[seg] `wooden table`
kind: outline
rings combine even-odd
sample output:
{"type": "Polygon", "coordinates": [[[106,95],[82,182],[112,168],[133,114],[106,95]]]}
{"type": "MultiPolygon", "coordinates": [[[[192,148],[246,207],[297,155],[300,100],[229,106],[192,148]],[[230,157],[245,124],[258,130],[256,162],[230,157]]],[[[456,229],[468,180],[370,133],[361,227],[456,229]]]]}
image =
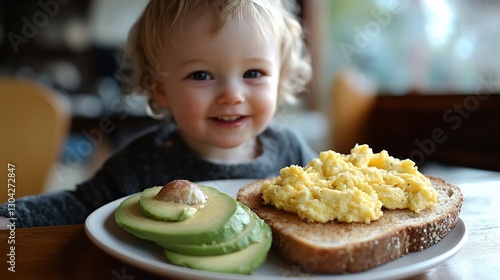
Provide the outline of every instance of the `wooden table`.
{"type": "MultiPolygon", "coordinates": [[[[161,279],[159,277],[138,269],[109,256],[94,245],[86,236],[83,225],[72,225],[70,226],[44,227],[15,230],[15,272],[9,272],[9,236],[12,231],[6,230],[0,231],[0,279],[114,279],[118,280],[161,279]]],[[[465,196],[465,200],[462,210],[461,216],[467,225],[469,232],[468,241],[460,251],[445,262],[438,266],[410,279],[414,280],[431,279],[500,279],[500,179],[493,179],[480,182],[459,184],[465,196]]]]}

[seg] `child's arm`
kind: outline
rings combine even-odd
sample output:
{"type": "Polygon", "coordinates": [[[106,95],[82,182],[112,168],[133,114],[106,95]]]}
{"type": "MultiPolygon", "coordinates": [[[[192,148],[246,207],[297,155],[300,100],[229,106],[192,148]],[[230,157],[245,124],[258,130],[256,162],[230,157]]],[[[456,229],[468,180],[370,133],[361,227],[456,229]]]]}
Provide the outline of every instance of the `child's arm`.
{"type": "Polygon", "coordinates": [[[60,191],[37,196],[29,196],[17,199],[15,203],[15,208],[8,208],[6,203],[0,207],[0,216],[4,219],[0,219],[0,227],[12,225],[16,228],[42,226],[82,223],[90,212],[87,208],[77,197],[73,191],[60,191]]]}
{"type": "Polygon", "coordinates": [[[16,222],[16,228],[27,227],[84,223],[87,216],[95,210],[105,204],[123,196],[141,191],[145,187],[157,184],[164,184],[166,180],[165,172],[173,166],[177,168],[178,164],[174,163],[167,165],[166,160],[176,157],[164,153],[163,141],[158,141],[157,137],[164,135],[163,127],[155,127],[110,157],[99,171],[89,180],[77,186],[75,190],[54,192],[35,196],[23,197],[16,199],[14,212],[10,211],[7,204],[0,205],[0,217],[5,217],[16,222]],[[10,219],[15,216],[16,220],[10,219]]]}
{"type": "Polygon", "coordinates": [[[0,230],[4,229],[8,229],[9,222],[6,217],[4,217],[0,216],[0,230]]]}
{"type": "Polygon", "coordinates": [[[121,181],[127,177],[119,172],[113,173],[113,169],[107,168],[102,168],[94,177],[83,183],[77,186],[76,190],[69,190],[45,193],[40,195],[21,197],[16,200],[13,207],[7,204],[0,205],[0,216],[7,217],[9,223],[14,221],[16,228],[27,227],[78,224],[84,223],[87,216],[93,211],[106,203],[126,194],[127,188],[130,191],[137,191],[129,186],[135,183],[132,179],[121,181]]]}

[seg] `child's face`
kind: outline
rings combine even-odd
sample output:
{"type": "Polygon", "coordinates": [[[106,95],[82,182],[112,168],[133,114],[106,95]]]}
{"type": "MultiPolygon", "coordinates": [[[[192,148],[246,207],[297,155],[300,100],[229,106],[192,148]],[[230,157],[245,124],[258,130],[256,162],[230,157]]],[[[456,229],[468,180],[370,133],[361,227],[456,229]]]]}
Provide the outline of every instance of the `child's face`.
{"type": "Polygon", "coordinates": [[[167,47],[160,63],[162,71],[168,73],[155,90],[153,96],[158,104],[170,109],[180,129],[181,134],[188,144],[196,149],[233,148],[244,144],[262,132],[270,122],[276,110],[280,65],[277,42],[270,39],[263,40],[254,26],[246,20],[239,24],[236,19],[229,22],[215,35],[208,32],[212,26],[214,14],[206,13],[200,18],[193,18],[193,22],[182,29],[183,33],[180,39],[174,42],[174,46],[167,47]]]}

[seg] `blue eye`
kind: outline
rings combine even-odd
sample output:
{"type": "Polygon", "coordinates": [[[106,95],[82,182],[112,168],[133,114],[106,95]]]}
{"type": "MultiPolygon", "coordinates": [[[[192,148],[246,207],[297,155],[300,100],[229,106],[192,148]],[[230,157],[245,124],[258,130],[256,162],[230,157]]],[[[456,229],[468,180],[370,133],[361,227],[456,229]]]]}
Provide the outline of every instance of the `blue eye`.
{"type": "Polygon", "coordinates": [[[211,77],[207,72],[201,71],[197,71],[189,75],[189,78],[195,80],[210,80],[211,78],[211,77]]]}
{"type": "Polygon", "coordinates": [[[262,75],[261,71],[253,69],[251,70],[249,70],[244,73],[243,78],[257,78],[261,76],[262,75]]]}

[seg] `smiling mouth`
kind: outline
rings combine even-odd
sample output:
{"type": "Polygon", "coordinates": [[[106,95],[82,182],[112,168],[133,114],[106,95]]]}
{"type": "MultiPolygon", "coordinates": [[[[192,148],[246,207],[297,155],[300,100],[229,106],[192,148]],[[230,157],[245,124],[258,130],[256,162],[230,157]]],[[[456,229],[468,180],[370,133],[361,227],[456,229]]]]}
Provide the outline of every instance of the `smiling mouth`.
{"type": "Polygon", "coordinates": [[[231,122],[236,121],[242,118],[242,116],[223,116],[221,117],[216,117],[215,119],[219,121],[226,122],[231,122]]]}

